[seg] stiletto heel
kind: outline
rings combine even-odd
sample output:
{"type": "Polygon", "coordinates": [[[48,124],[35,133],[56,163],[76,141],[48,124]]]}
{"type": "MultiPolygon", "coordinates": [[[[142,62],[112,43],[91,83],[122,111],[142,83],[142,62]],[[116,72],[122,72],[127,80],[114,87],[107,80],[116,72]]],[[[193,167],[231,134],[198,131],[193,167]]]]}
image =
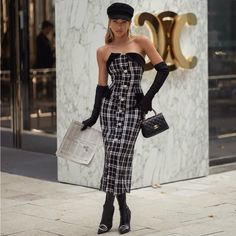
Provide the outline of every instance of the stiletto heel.
{"type": "Polygon", "coordinates": [[[127,205],[125,208],[120,208],[120,222],[119,229],[118,229],[120,234],[124,234],[130,231],[131,230],[130,226],[131,216],[131,212],[127,205]]]}
{"type": "Polygon", "coordinates": [[[114,213],[114,209],[115,209],[113,205],[112,208],[105,207],[107,206],[105,204],[103,207],[103,212],[102,217],[98,230],[97,234],[102,234],[108,232],[112,227],[113,217],[114,213]]]}

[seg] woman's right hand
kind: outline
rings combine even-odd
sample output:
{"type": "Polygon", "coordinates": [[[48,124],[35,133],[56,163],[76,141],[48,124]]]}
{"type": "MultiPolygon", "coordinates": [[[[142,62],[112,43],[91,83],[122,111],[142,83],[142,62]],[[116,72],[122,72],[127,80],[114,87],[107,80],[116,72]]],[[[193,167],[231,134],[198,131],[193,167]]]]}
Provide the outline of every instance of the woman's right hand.
{"type": "Polygon", "coordinates": [[[83,121],[82,122],[83,126],[84,125],[81,129],[81,131],[85,130],[87,127],[92,127],[96,122],[97,120],[98,119],[92,116],[91,117],[83,121]]]}

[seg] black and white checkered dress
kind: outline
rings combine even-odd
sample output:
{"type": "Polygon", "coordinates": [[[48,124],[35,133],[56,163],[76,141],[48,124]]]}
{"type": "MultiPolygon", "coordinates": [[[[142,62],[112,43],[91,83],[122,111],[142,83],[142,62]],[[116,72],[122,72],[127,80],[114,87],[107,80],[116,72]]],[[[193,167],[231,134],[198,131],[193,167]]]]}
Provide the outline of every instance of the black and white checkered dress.
{"type": "Polygon", "coordinates": [[[107,62],[107,70],[111,77],[112,82],[109,86],[109,93],[103,100],[100,115],[100,121],[104,144],[105,152],[104,169],[100,184],[100,190],[117,194],[128,192],[129,194],[131,188],[132,166],[134,147],[140,129],[141,119],[141,112],[139,107],[135,107],[136,103],[140,101],[143,96],[141,85],[142,73],[143,75],[145,60],[139,53],[129,53],[124,54],[112,52],[107,62]]]}

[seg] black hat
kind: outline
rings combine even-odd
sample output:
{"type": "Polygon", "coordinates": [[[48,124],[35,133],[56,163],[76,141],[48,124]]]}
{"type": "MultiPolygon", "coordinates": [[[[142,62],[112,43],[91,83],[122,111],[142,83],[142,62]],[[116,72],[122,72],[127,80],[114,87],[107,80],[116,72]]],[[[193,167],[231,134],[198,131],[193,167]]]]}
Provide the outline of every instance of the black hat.
{"type": "Polygon", "coordinates": [[[121,19],[130,21],[133,16],[134,10],[130,5],[123,3],[118,3],[118,2],[110,5],[107,9],[107,13],[109,18],[114,19],[121,19]]]}

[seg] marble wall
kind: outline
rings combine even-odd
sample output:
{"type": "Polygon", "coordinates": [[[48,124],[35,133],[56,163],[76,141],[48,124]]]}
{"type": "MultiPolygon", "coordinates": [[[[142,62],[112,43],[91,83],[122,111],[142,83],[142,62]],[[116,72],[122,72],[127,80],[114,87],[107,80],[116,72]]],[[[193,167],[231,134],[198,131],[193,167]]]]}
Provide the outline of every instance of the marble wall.
{"type": "MultiPolygon", "coordinates": [[[[181,35],[181,48],[185,56],[195,55],[198,59],[197,67],[190,69],[179,69],[171,72],[165,83],[153,101],[153,106],[159,111],[163,112],[170,127],[168,131],[148,139],[143,138],[140,132],[136,145],[133,166],[132,189],[141,187],[187,179],[208,175],[208,92],[207,29],[207,1],[189,0],[131,0],[125,1],[134,7],[135,13],[148,12],[157,14],[164,11],[173,11],[179,14],[191,12],[197,16],[197,25],[184,28],[181,35]]],[[[93,105],[98,73],[96,58],[96,49],[104,43],[104,37],[107,26],[106,8],[114,1],[102,0],[56,0],[56,29],[57,105],[57,134],[59,146],[72,119],[81,121],[90,115],[93,105]]],[[[58,157],[58,181],[98,188],[102,173],[104,156],[104,150],[100,149],[89,166],[76,164],[58,157]]],[[[152,70],[144,73],[142,87],[145,92],[151,84],[156,72],[152,70]]],[[[137,34],[143,30],[133,27],[132,31],[137,34]]],[[[99,120],[94,127],[100,131],[99,120]]]]}

